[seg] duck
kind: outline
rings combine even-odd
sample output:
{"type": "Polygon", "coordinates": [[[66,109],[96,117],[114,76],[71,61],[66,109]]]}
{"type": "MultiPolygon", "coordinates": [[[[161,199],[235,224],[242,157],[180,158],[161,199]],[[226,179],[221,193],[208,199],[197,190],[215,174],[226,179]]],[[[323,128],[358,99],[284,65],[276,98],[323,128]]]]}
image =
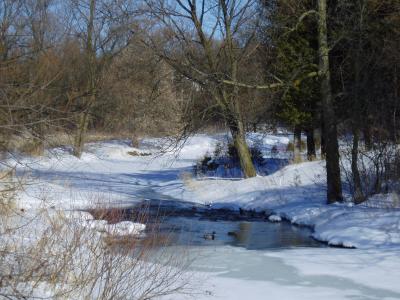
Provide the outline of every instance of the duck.
{"type": "Polygon", "coordinates": [[[207,240],[214,240],[215,238],[215,236],[216,232],[214,231],[211,233],[205,233],[203,236],[204,239],[207,240]]]}

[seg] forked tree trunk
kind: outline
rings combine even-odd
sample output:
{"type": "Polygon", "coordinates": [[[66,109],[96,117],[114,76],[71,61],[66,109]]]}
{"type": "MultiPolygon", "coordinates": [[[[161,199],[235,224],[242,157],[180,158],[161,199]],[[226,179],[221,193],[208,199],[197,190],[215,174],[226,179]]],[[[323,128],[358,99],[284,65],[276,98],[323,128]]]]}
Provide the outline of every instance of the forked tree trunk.
{"type": "Polygon", "coordinates": [[[329,60],[329,50],[327,34],[327,0],[318,0],[318,4],[319,20],[318,24],[319,40],[319,72],[321,75],[321,90],[324,125],[324,140],[326,148],[327,189],[327,199],[328,203],[333,203],[339,201],[343,201],[342,193],[341,180],[339,161],[339,150],[335,115],[332,96],[329,60]]]}
{"type": "Polygon", "coordinates": [[[316,151],[314,133],[314,129],[312,128],[310,128],[306,130],[307,142],[307,159],[310,161],[312,161],[316,159],[316,151]]]}
{"type": "Polygon", "coordinates": [[[302,161],[301,154],[301,129],[299,126],[295,126],[294,131],[294,138],[293,161],[295,163],[299,163],[302,161]]]}
{"type": "MultiPolygon", "coordinates": [[[[222,40],[223,44],[221,55],[215,55],[214,44],[209,38],[204,30],[202,17],[197,16],[204,14],[197,11],[197,1],[186,1],[188,6],[181,4],[185,1],[179,1],[181,7],[190,14],[189,18],[194,26],[199,40],[199,45],[203,48],[205,57],[203,63],[207,64],[209,74],[213,74],[217,80],[215,86],[210,88],[209,91],[214,97],[218,106],[222,113],[223,117],[229,128],[233,138],[234,146],[238,154],[243,175],[247,178],[256,176],[256,172],[247,143],[245,139],[245,131],[238,99],[239,93],[239,85],[227,86],[224,81],[228,78],[233,82],[238,82],[238,67],[239,61],[242,56],[240,52],[235,38],[236,30],[235,20],[246,10],[245,8],[240,13],[237,6],[229,4],[229,1],[216,1],[220,14],[220,21],[218,25],[224,36],[222,40]],[[225,73],[221,73],[220,62],[223,61],[225,73]]],[[[204,11],[204,4],[202,8],[204,11]]]]}

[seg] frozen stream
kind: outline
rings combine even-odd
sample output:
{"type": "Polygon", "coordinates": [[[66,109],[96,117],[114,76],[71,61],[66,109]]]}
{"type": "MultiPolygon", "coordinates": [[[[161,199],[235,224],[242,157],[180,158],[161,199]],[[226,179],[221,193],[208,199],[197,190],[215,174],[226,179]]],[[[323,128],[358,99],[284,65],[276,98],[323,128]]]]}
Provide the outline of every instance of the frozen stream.
{"type": "MultiPolygon", "coordinates": [[[[286,222],[274,223],[267,221],[267,217],[264,213],[246,212],[235,212],[223,210],[214,210],[205,206],[165,199],[161,201],[148,200],[139,204],[134,208],[124,209],[124,219],[141,218],[145,214],[150,236],[153,231],[153,226],[157,226],[157,234],[168,236],[170,250],[177,253],[187,253],[193,261],[189,269],[199,276],[196,281],[204,283],[199,285],[200,294],[194,298],[204,299],[243,299],[244,295],[249,295],[249,299],[362,299],[368,300],[389,299],[400,299],[400,293],[388,288],[376,287],[367,280],[368,284],[341,274],[333,266],[339,269],[350,266],[362,269],[364,263],[368,261],[371,253],[362,250],[331,248],[310,238],[311,230],[303,227],[294,226],[286,222]],[[302,271],[301,263],[306,259],[319,266],[315,274],[302,271]],[[214,240],[205,239],[204,234],[215,232],[214,240]],[[292,259],[293,264],[288,263],[287,257],[292,259]],[[346,261],[353,256],[355,261],[346,261]]],[[[180,296],[174,295],[171,299],[181,299],[180,296]]],[[[308,271],[310,262],[306,262],[308,271]]]]}
{"type": "Polygon", "coordinates": [[[246,210],[235,211],[224,209],[214,209],[203,205],[191,203],[184,203],[170,199],[158,200],[154,199],[141,202],[131,208],[121,209],[116,215],[121,215],[121,219],[146,223],[147,227],[146,233],[148,237],[155,236],[168,241],[168,246],[176,246],[195,247],[202,246],[206,247],[231,246],[244,248],[248,250],[281,249],[300,247],[325,247],[323,243],[318,242],[311,237],[312,232],[309,228],[296,226],[286,222],[269,222],[267,212],[244,211],[246,210]]]}
{"type": "MultiPolygon", "coordinates": [[[[194,298],[175,295],[166,298],[170,300],[191,299],[289,300],[386,299],[400,299],[400,258],[398,244],[398,213],[385,210],[324,205],[326,194],[320,179],[324,177],[324,167],[320,161],[288,166],[272,174],[244,180],[226,180],[215,178],[196,180],[182,176],[192,171],[194,163],[208,150],[213,151],[216,138],[202,135],[192,138],[183,150],[179,159],[172,155],[157,157],[136,157],[126,154],[133,149],[124,142],[117,141],[91,145],[80,161],[67,152],[59,149],[57,158],[51,157],[38,162],[27,161],[34,166],[28,168],[40,181],[34,185],[28,185],[26,193],[20,196],[25,206],[40,207],[43,195],[55,208],[74,209],[85,209],[94,205],[130,208],[136,204],[143,205],[149,235],[153,227],[160,229],[159,233],[170,237],[168,248],[179,253],[183,250],[194,258],[192,269],[194,282],[201,283],[194,298]],[[267,221],[269,209],[284,214],[295,220],[317,225],[316,233],[323,234],[329,240],[348,241],[352,245],[362,245],[363,249],[349,249],[331,248],[310,238],[311,230],[284,222],[272,223],[267,221]],[[213,207],[236,207],[266,209],[265,213],[216,210],[201,204],[213,203],[213,207]],[[204,234],[216,232],[214,240],[203,239],[204,234]]],[[[268,151],[271,141],[271,136],[266,136],[264,143],[268,151]]],[[[150,140],[149,150],[155,142],[150,140]]]]}

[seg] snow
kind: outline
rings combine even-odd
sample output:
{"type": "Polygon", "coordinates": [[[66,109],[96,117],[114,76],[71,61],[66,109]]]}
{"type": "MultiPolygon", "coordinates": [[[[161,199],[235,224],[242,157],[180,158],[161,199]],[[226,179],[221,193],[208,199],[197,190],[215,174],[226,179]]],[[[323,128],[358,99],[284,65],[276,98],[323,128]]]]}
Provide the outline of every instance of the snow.
{"type": "MultiPolygon", "coordinates": [[[[195,299],[250,299],[254,300],[271,299],[359,299],[376,300],[385,299],[389,300],[400,299],[400,287],[398,283],[400,279],[400,259],[397,250],[380,251],[376,250],[355,250],[331,248],[311,248],[289,249],[277,251],[252,251],[229,247],[207,250],[200,250],[201,258],[195,262],[194,269],[207,279],[195,299]]],[[[191,299],[193,298],[173,295],[164,299],[191,299]]]]}
{"type": "Polygon", "coordinates": [[[105,232],[111,235],[116,236],[141,235],[139,234],[146,229],[146,225],[141,223],[137,223],[129,221],[123,221],[115,223],[110,224],[105,220],[94,220],[93,216],[88,212],[75,210],[71,211],[67,210],[63,212],[63,216],[69,220],[74,222],[86,228],[93,229],[100,232],[105,232]]]}
{"type": "MultiPolygon", "coordinates": [[[[217,143],[224,139],[223,135],[196,135],[188,140],[180,153],[169,153],[158,155],[166,139],[143,139],[139,149],[130,147],[127,141],[109,141],[89,144],[81,159],[73,157],[69,148],[57,148],[47,152],[43,158],[19,157],[18,161],[10,159],[9,164],[17,165],[17,174],[27,182],[25,190],[18,195],[18,206],[27,210],[42,206],[63,211],[66,217],[88,228],[114,235],[139,235],[146,229],[143,224],[128,222],[109,224],[103,220],[93,220],[90,214],[76,210],[102,206],[123,206],[147,199],[172,200],[207,204],[215,208],[248,209],[265,210],[273,215],[268,218],[272,222],[286,220],[294,224],[313,227],[313,238],[327,243],[356,249],[338,249],[332,248],[285,250],[270,252],[241,250],[224,247],[212,249],[211,257],[230,260],[218,271],[197,269],[198,273],[208,278],[209,286],[203,289],[198,298],[235,299],[265,299],[265,295],[272,299],[400,299],[400,254],[400,218],[399,197],[395,194],[377,195],[369,199],[365,204],[356,206],[349,203],[326,205],[325,165],[322,161],[307,162],[284,166],[271,174],[248,179],[204,178],[194,178],[192,174],[193,165],[207,152],[211,153],[217,143]],[[130,151],[153,154],[149,156],[131,156],[130,151]],[[244,264],[236,266],[241,260],[244,264]],[[254,273],[263,275],[253,277],[254,273]]],[[[278,150],[278,157],[287,158],[286,147],[290,139],[284,135],[264,135],[252,133],[248,135],[249,143],[260,145],[265,157],[271,156],[273,147],[278,150]]],[[[218,262],[210,261],[205,266],[218,266],[218,262]]],[[[180,299],[176,296],[168,299],[180,299]]]]}
{"type": "Polygon", "coordinates": [[[110,224],[105,220],[88,220],[78,224],[86,228],[95,230],[99,232],[103,232],[113,236],[139,236],[146,228],[146,224],[137,223],[129,221],[124,221],[116,223],[110,224]]]}
{"type": "Polygon", "coordinates": [[[280,216],[276,215],[270,215],[268,219],[269,221],[274,222],[281,222],[282,220],[282,218],[280,216]]]}
{"type": "Polygon", "coordinates": [[[146,226],[145,224],[131,222],[129,221],[125,221],[113,224],[108,224],[105,229],[105,231],[109,234],[117,236],[135,235],[139,235],[140,233],[141,232],[145,230],[146,226]]]}
{"type": "Polygon", "coordinates": [[[383,251],[375,250],[360,250],[356,252],[349,250],[327,248],[329,249],[304,249],[270,253],[269,256],[278,257],[284,260],[286,264],[293,266],[306,276],[315,276],[336,277],[339,273],[343,281],[338,283],[339,287],[347,288],[344,283],[354,281],[367,290],[370,289],[369,293],[363,297],[367,298],[379,298],[379,294],[385,291],[393,291],[392,296],[393,299],[399,299],[400,295],[400,287],[398,283],[400,279],[400,272],[398,272],[400,265],[399,252],[395,249],[383,251]]]}
{"type": "Polygon", "coordinates": [[[88,212],[84,211],[72,210],[64,210],[63,213],[64,217],[70,220],[73,220],[77,222],[82,223],[86,222],[91,221],[94,219],[92,215],[88,212]]]}
{"type": "MultiPolygon", "coordinates": [[[[329,244],[366,249],[380,247],[400,247],[400,210],[398,206],[399,198],[396,194],[376,195],[364,204],[355,206],[348,203],[331,205],[325,205],[326,193],[324,162],[318,161],[288,165],[269,175],[242,180],[219,178],[194,178],[191,174],[193,165],[207,152],[212,152],[216,144],[227,138],[222,135],[197,135],[190,138],[179,153],[156,154],[167,140],[160,138],[142,140],[140,149],[130,147],[128,142],[119,140],[89,144],[81,159],[71,156],[69,148],[58,148],[50,150],[43,159],[22,158],[19,163],[18,172],[22,177],[27,173],[34,176],[33,184],[28,185],[25,192],[20,195],[20,203],[24,208],[35,207],[45,199],[46,206],[72,210],[102,205],[128,205],[144,199],[160,199],[186,201],[212,205],[216,208],[224,207],[234,209],[242,208],[246,209],[267,210],[275,215],[271,221],[277,221],[279,217],[295,224],[313,227],[315,238],[329,244]],[[150,156],[131,156],[130,151],[155,154],[150,156]]],[[[282,150],[289,141],[289,137],[251,133],[248,137],[250,144],[257,144],[263,151],[264,156],[271,156],[271,147],[278,145],[282,150]]]]}

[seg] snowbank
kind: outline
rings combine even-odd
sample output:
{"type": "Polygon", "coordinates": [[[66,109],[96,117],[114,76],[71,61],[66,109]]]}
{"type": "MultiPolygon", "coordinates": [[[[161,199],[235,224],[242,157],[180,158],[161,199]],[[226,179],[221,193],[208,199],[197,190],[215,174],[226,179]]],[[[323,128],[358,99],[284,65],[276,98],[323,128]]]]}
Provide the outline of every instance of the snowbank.
{"type": "Polygon", "coordinates": [[[66,210],[68,211],[63,212],[64,216],[71,221],[76,223],[84,227],[95,230],[100,232],[104,232],[114,236],[118,236],[139,235],[146,229],[146,225],[141,223],[137,223],[129,221],[124,221],[116,223],[110,224],[105,220],[94,220],[93,216],[89,213],[84,211],[70,211],[66,210]]]}
{"type": "MultiPolygon", "coordinates": [[[[25,193],[20,195],[20,207],[35,207],[44,197],[49,206],[67,209],[74,209],[100,205],[131,205],[146,198],[193,202],[210,205],[217,208],[224,207],[235,209],[242,208],[246,209],[267,210],[277,216],[272,221],[282,218],[295,224],[313,227],[315,238],[333,245],[361,248],[388,247],[400,247],[400,221],[399,196],[392,194],[375,196],[363,205],[355,206],[347,204],[326,205],[325,167],[323,162],[317,161],[285,166],[270,175],[241,180],[217,178],[193,178],[191,174],[193,164],[207,152],[213,151],[215,144],[226,138],[222,135],[196,135],[188,140],[180,153],[157,154],[166,139],[146,139],[141,142],[140,149],[130,147],[128,141],[113,141],[89,144],[86,151],[80,160],[72,156],[67,148],[54,149],[41,159],[23,158],[17,169],[19,174],[29,171],[35,177],[34,184],[28,186],[25,193]],[[150,156],[130,156],[129,151],[144,151],[155,154],[150,156]]],[[[265,135],[252,133],[248,135],[249,142],[260,146],[265,157],[270,156],[273,145],[283,149],[289,141],[288,136],[265,135]]],[[[134,232],[141,228],[132,225],[122,225],[120,229],[103,229],[112,232],[134,232]]]]}
{"type": "Polygon", "coordinates": [[[114,224],[107,224],[105,228],[105,231],[109,234],[115,236],[137,235],[138,235],[147,228],[145,224],[138,223],[134,223],[129,221],[124,221],[114,224]]]}
{"type": "Polygon", "coordinates": [[[276,215],[270,215],[268,219],[269,221],[274,222],[281,222],[282,220],[282,218],[280,216],[276,215]]]}
{"type": "MultiPolygon", "coordinates": [[[[349,203],[326,205],[325,165],[319,161],[286,166],[269,175],[240,180],[217,178],[195,178],[191,175],[192,167],[207,151],[211,152],[223,136],[198,135],[189,139],[179,155],[172,153],[158,155],[165,139],[146,139],[141,142],[140,149],[130,147],[128,141],[113,141],[89,144],[81,159],[74,158],[68,148],[53,149],[40,159],[22,158],[9,162],[17,165],[17,174],[29,183],[18,196],[18,207],[25,210],[24,217],[29,219],[29,236],[40,236],[42,220],[37,219],[32,211],[40,207],[64,217],[73,223],[88,229],[84,231],[100,237],[104,234],[116,236],[141,235],[145,229],[145,224],[129,222],[110,224],[104,220],[94,220],[91,214],[79,209],[102,206],[129,206],[144,199],[196,202],[218,208],[222,207],[265,210],[273,214],[268,218],[275,223],[284,219],[296,224],[314,227],[314,238],[334,245],[361,248],[357,250],[328,248],[269,251],[251,251],[229,247],[211,247],[202,255],[206,260],[205,264],[200,260],[196,274],[202,274],[209,279],[205,289],[195,296],[199,299],[265,299],[265,295],[272,299],[400,299],[399,279],[400,219],[399,198],[396,194],[376,195],[362,205],[354,206],[349,203]],[[131,156],[130,151],[141,151],[154,154],[150,156],[131,156]]],[[[290,139],[286,136],[250,134],[248,140],[260,146],[265,157],[271,154],[272,146],[283,152],[290,139]]],[[[165,299],[181,299],[177,294],[165,299]]]]}

